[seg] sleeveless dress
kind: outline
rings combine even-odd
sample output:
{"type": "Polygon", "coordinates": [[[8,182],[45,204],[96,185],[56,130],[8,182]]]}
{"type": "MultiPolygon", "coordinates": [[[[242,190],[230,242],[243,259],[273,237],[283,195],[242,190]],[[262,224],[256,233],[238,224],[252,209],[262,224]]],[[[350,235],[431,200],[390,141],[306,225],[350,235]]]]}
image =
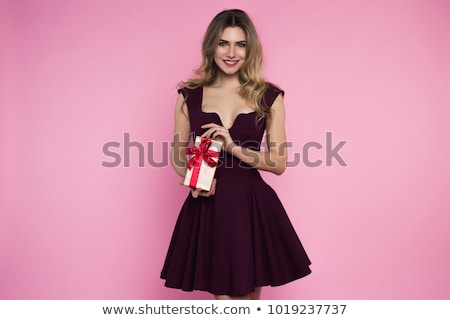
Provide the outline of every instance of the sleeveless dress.
{"type": "MultiPolygon", "coordinates": [[[[215,196],[193,198],[190,192],[182,207],[176,223],[161,275],[166,287],[181,289],[185,291],[202,290],[218,295],[222,294],[234,296],[244,295],[254,291],[256,287],[281,285],[305,276],[311,273],[309,266],[311,263],[276,193],[261,177],[258,171],[222,150],[215,175],[217,180],[215,196]]],[[[259,151],[265,128],[265,120],[258,121],[256,112],[238,114],[229,131],[231,136],[237,144],[259,151]]],[[[205,131],[200,126],[207,123],[216,123],[222,125],[220,117],[215,112],[202,112],[203,87],[191,90],[185,89],[177,90],[185,96],[190,120],[191,130],[194,135],[200,135],[205,131]]],[[[271,85],[264,95],[264,102],[267,107],[271,106],[278,95],[285,93],[271,85]]]]}

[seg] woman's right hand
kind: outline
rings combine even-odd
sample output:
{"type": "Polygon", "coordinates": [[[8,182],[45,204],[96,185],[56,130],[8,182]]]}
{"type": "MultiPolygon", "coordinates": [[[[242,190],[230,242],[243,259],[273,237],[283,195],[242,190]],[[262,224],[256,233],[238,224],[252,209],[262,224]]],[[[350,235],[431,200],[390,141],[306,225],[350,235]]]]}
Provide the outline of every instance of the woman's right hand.
{"type": "Polygon", "coordinates": [[[200,196],[207,197],[213,196],[215,193],[216,181],[215,177],[212,182],[212,183],[211,187],[209,191],[201,190],[203,189],[197,188],[198,189],[191,188],[191,194],[193,198],[196,198],[200,196]]]}

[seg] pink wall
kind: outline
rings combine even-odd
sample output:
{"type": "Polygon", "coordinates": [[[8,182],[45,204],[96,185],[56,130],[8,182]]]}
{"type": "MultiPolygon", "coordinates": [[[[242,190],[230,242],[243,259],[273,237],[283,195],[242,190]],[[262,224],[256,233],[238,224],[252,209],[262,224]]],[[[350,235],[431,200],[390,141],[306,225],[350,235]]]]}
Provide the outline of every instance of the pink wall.
{"type": "MultiPolygon", "coordinates": [[[[332,132],[333,144],[347,140],[339,153],[349,166],[342,167],[333,159],[333,166],[308,167],[303,163],[289,168],[283,176],[264,175],[280,196],[312,260],[312,275],[282,287],[264,289],[263,299],[450,299],[450,220],[449,119],[450,45],[447,37],[450,26],[450,2],[432,0],[346,1],[228,1],[226,6],[217,1],[104,1],[10,0],[1,3],[0,176],[0,299],[210,299],[209,293],[187,293],[165,288],[159,275],[175,220],[187,190],[170,167],[138,166],[137,150],[131,150],[131,167],[102,168],[102,161],[113,160],[102,153],[102,145],[109,141],[123,142],[124,132],[140,143],[155,142],[155,161],[167,156],[161,145],[171,138],[176,83],[189,76],[200,60],[199,47],[204,30],[212,17],[222,9],[238,7],[247,11],[254,19],[264,46],[266,77],[286,89],[287,131],[292,159],[307,142],[316,141],[325,145],[326,132],[332,132]]],[[[325,150],[310,150],[310,160],[325,159],[325,150]]]]}

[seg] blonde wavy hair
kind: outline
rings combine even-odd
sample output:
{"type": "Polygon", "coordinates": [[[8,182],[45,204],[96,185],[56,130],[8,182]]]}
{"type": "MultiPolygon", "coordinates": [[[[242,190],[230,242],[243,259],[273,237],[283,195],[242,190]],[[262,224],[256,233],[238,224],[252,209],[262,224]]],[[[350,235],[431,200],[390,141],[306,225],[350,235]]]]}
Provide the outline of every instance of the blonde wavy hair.
{"type": "Polygon", "coordinates": [[[216,79],[219,72],[219,68],[214,61],[214,54],[224,29],[228,27],[240,27],[244,32],[246,36],[246,58],[239,71],[239,79],[241,86],[239,93],[256,111],[260,119],[267,117],[268,118],[270,114],[269,108],[264,105],[263,97],[269,85],[263,77],[262,68],[262,47],[255,28],[250,18],[243,10],[236,9],[225,10],[217,14],[210,23],[203,38],[202,49],[202,65],[194,71],[197,76],[179,84],[180,87],[190,89],[211,85],[216,79]]]}

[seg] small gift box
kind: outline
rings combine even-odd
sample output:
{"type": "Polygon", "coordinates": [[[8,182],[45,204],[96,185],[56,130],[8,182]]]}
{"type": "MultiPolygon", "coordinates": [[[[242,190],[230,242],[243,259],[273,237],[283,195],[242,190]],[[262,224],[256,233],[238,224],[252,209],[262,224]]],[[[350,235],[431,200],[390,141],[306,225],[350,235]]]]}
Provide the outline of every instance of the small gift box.
{"type": "Polygon", "coordinates": [[[194,188],[200,188],[206,191],[209,191],[213,180],[222,144],[221,142],[203,137],[197,136],[194,143],[194,147],[187,148],[186,152],[187,156],[192,155],[188,161],[188,166],[184,182],[184,185],[194,188]]]}

